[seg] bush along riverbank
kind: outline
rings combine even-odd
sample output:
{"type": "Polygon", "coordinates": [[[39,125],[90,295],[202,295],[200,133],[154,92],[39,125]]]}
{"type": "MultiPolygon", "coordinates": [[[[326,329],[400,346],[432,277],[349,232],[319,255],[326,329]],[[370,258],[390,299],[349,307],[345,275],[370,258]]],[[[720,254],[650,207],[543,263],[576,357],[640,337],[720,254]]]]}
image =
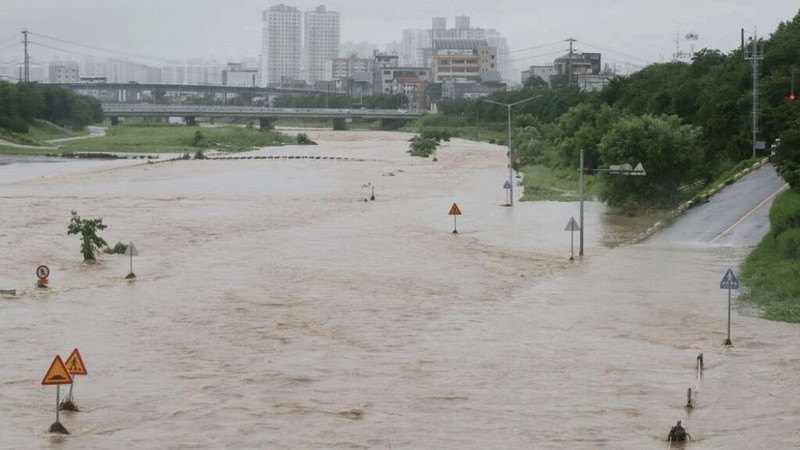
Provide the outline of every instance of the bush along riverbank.
{"type": "Polygon", "coordinates": [[[745,289],[738,301],[743,305],[756,307],[766,319],[800,324],[800,193],[791,189],[777,196],[770,211],[771,230],[750,254],[742,265],[741,276],[745,289]]]}

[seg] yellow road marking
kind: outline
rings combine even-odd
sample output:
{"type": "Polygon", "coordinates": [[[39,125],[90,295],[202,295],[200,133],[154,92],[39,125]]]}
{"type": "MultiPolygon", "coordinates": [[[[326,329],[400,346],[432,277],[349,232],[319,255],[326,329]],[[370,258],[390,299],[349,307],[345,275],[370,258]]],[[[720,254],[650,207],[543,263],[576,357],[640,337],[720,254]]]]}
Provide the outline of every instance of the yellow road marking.
{"type": "Polygon", "coordinates": [[[725,230],[712,239],[708,244],[713,244],[737,226],[751,215],[766,203],[772,199],[781,192],[788,188],[790,184],[786,183],[772,194],[766,198],[740,218],[740,219],[725,230]]]}

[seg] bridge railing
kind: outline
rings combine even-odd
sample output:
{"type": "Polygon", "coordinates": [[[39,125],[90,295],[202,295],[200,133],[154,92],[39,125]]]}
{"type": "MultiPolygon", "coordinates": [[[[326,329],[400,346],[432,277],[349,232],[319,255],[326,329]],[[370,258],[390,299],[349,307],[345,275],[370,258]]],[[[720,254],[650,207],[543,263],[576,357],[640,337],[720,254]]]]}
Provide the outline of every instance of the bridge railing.
{"type": "Polygon", "coordinates": [[[200,116],[215,115],[226,116],[235,116],[239,115],[255,117],[313,117],[346,118],[364,117],[373,118],[406,118],[410,119],[421,117],[424,113],[417,111],[374,109],[344,109],[322,108],[282,108],[243,106],[211,105],[160,105],[139,103],[135,104],[105,103],[102,107],[106,115],[163,115],[184,116],[195,115],[200,116]]]}

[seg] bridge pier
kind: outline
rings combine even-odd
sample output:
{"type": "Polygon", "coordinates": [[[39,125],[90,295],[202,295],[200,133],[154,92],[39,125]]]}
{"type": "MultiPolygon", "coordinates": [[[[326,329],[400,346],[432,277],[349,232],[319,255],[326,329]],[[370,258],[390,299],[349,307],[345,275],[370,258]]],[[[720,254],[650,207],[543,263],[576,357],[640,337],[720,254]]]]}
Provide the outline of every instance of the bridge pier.
{"type": "Polygon", "coordinates": [[[274,130],[275,128],[275,124],[276,120],[275,118],[267,117],[260,117],[259,120],[260,129],[263,130],[274,130]]]}
{"type": "Polygon", "coordinates": [[[347,130],[348,126],[345,118],[334,118],[333,121],[333,130],[339,131],[342,130],[347,130]]]}
{"type": "Polygon", "coordinates": [[[197,126],[197,124],[196,117],[192,116],[188,116],[184,118],[184,119],[187,126],[197,126]]]}
{"type": "Polygon", "coordinates": [[[111,116],[110,118],[110,122],[112,126],[116,126],[119,125],[119,117],[115,116],[111,116]]]}
{"type": "Polygon", "coordinates": [[[379,124],[379,129],[384,130],[396,130],[402,128],[408,121],[404,119],[380,119],[379,124]]]}

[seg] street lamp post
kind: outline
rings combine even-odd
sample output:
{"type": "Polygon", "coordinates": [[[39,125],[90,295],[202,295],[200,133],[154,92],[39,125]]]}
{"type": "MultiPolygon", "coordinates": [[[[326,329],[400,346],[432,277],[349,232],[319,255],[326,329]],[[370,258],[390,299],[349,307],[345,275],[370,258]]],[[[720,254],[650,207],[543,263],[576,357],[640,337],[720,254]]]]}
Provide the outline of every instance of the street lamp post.
{"type": "Polygon", "coordinates": [[[636,167],[632,167],[628,164],[618,165],[612,165],[607,169],[584,169],[584,150],[581,148],[579,159],[579,202],[580,206],[579,217],[579,256],[584,256],[584,172],[590,170],[594,172],[605,172],[613,174],[625,175],[644,176],[646,173],[641,162],[636,165],[636,167]]]}
{"type": "Polygon", "coordinates": [[[542,96],[538,95],[533,97],[528,98],[509,104],[497,102],[485,99],[482,99],[489,103],[507,107],[508,121],[508,137],[509,183],[511,184],[510,193],[509,206],[513,207],[513,186],[514,182],[513,177],[512,132],[511,119],[511,108],[516,105],[530,101],[542,96]]]}

